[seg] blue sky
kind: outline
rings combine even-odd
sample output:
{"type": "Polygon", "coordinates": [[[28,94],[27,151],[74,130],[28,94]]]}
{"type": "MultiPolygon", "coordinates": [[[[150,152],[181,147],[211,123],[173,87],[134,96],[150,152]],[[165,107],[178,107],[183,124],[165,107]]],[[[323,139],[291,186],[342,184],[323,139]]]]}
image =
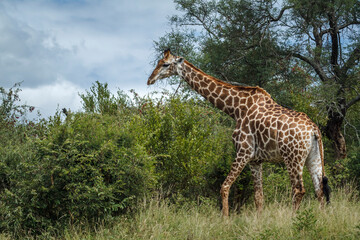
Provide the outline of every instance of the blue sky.
{"type": "Polygon", "coordinates": [[[169,0],[65,0],[1,0],[0,5],[0,86],[7,88],[11,87],[14,83],[22,81],[20,98],[26,103],[34,106],[45,116],[53,115],[57,108],[69,108],[75,111],[80,109],[81,105],[78,93],[83,93],[87,89],[97,80],[108,83],[110,88],[114,93],[118,88],[126,91],[133,89],[143,95],[157,89],[155,87],[149,88],[146,84],[147,79],[152,70],[151,64],[156,54],[153,49],[153,42],[171,30],[168,21],[168,17],[176,13],[174,3],[169,0]]]}

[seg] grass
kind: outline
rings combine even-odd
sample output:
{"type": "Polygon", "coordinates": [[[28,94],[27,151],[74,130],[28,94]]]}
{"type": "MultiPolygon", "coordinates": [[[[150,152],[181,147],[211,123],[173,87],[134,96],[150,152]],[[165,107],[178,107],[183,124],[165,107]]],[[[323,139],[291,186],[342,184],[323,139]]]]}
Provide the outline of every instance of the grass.
{"type": "MultiPolygon", "coordinates": [[[[231,216],[226,220],[221,216],[220,209],[209,201],[205,201],[201,204],[190,203],[179,206],[179,204],[168,204],[165,200],[153,199],[142,203],[138,212],[133,216],[124,216],[117,219],[112,226],[103,225],[94,229],[78,226],[66,231],[61,239],[81,240],[86,239],[203,239],[329,239],[360,239],[360,206],[359,201],[355,196],[359,196],[350,189],[342,189],[333,193],[332,203],[323,210],[320,209],[317,201],[309,199],[303,201],[300,209],[295,215],[292,211],[290,201],[275,202],[266,204],[262,214],[258,215],[253,206],[246,206],[237,213],[232,212],[231,216]]],[[[9,240],[8,236],[0,234],[0,239],[9,240]]],[[[47,239],[58,239],[46,235],[42,236],[47,239]]]]}

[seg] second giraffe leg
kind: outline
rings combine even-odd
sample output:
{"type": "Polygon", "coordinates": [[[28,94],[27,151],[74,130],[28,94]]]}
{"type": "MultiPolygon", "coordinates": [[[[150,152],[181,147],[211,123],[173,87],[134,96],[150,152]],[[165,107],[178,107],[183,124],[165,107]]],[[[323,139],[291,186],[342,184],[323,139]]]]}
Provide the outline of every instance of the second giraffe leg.
{"type": "Polygon", "coordinates": [[[254,191],[255,203],[258,213],[261,213],[263,208],[264,197],[263,195],[262,176],[262,164],[260,163],[250,163],[250,169],[252,174],[254,186],[254,191]]]}

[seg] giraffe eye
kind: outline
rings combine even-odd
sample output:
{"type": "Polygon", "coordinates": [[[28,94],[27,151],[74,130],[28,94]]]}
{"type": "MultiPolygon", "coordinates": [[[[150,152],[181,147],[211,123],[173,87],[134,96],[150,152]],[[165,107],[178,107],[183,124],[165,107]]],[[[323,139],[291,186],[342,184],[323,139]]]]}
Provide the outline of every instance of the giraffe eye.
{"type": "Polygon", "coordinates": [[[166,63],[161,66],[166,67],[170,66],[170,64],[166,64],[166,63]]]}

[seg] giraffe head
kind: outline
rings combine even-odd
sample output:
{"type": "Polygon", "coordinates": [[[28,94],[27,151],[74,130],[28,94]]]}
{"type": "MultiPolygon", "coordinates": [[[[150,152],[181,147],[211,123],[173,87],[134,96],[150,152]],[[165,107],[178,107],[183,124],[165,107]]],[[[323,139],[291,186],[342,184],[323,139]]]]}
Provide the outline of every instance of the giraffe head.
{"type": "Polygon", "coordinates": [[[158,61],[158,63],[148,80],[147,84],[149,85],[154,84],[157,80],[169,77],[173,75],[177,75],[179,71],[178,71],[182,64],[184,60],[184,59],[180,57],[172,55],[169,49],[168,49],[164,51],[164,57],[158,61]]]}

